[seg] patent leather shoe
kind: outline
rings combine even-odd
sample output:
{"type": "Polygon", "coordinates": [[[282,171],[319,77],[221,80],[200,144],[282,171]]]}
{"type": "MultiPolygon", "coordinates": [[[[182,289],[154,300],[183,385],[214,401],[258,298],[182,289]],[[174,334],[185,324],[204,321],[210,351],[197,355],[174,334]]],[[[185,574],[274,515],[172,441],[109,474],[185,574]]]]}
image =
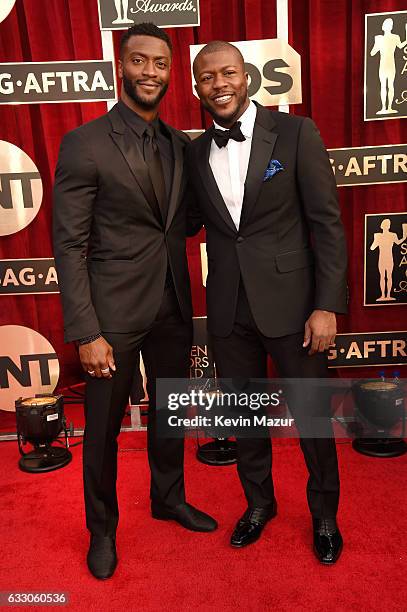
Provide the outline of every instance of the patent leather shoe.
{"type": "Polygon", "coordinates": [[[321,519],[313,518],[314,546],[314,551],[317,558],[321,563],[328,565],[334,564],[338,559],[342,551],[343,545],[343,540],[335,519],[321,519]]]}
{"type": "Polygon", "coordinates": [[[241,548],[257,541],[260,537],[264,528],[268,521],[275,517],[277,513],[277,504],[275,499],[271,507],[264,508],[258,507],[248,508],[236,525],[235,529],[231,537],[231,546],[237,548],[241,548]]]}
{"type": "Polygon", "coordinates": [[[91,534],[91,537],[89,549],[87,557],[87,564],[90,571],[94,577],[100,580],[105,580],[113,575],[117,565],[117,556],[116,551],[115,538],[111,536],[102,536],[91,534]]]}
{"type": "Polygon", "coordinates": [[[216,530],[218,524],[211,516],[195,508],[191,505],[187,503],[182,503],[173,507],[168,507],[152,501],[151,507],[152,517],[159,520],[173,520],[179,523],[180,525],[189,530],[199,532],[210,532],[216,530]]]}

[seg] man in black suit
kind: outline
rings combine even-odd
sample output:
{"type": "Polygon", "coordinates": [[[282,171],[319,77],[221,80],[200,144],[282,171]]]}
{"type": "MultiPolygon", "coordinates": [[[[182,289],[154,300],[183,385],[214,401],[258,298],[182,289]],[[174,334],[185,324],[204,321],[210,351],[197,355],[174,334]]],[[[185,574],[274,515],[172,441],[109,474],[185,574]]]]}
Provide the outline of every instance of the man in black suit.
{"type": "Polygon", "coordinates": [[[212,531],[217,527],[214,520],[185,502],[183,471],[183,439],[158,439],[155,406],[155,380],[161,377],[188,377],[192,327],[191,297],[185,246],[186,212],[185,197],[184,150],[188,140],[183,133],[167,125],[158,118],[159,103],[168,88],[172,51],[169,36],[153,24],[138,24],[122,37],[119,75],[123,83],[120,102],[107,114],[68,133],[63,139],[56,171],[54,198],[54,250],[62,298],[66,342],[76,341],[87,382],[85,404],[86,423],[83,456],[86,519],[91,538],[87,562],[92,575],[102,579],[112,575],[117,564],[115,538],[119,515],[116,491],[117,461],[117,439],[141,351],[146,369],[150,407],[148,427],[148,455],[151,472],[151,508],[154,519],[175,520],[186,528],[197,531],[212,531]]]}
{"type": "MultiPolygon", "coordinates": [[[[336,335],[336,313],[346,312],[346,247],[337,199],[336,187],[328,156],[314,124],[310,119],[267,110],[249,100],[243,56],[232,44],[214,40],[200,51],[193,65],[197,92],[205,109],[212,115],[215,124],[191,144],[188,156],[191,178],[199,204],[190,210],[191,234],[205,224],[208,256],[207,300],[208,325],[218,373],[221,378],[265,378],[267,354],[271,356],[282,378],[327,378],[326,352],[336,335]]],[[[301,436],[301,446],[309,472],[307,495],[314,528],[314,549],[319,560],[327,564],[336,562],[342,548],[342,540],[336,521],[339,496],[339,480],[336,450],[329,414],[329,401],[320,399],[303,404],[298,389],[290,394],[289,406],[300,432],[310,431],[310,417],[323,418],[322,438],[301,436]]],[[[268,436],[261,439],[237,439],[238,471],[249,506],[236,526],[231,541],[232,546],[241,547],[258,540],[267,521],[277,515],[271,472],[271,442],[268,436]]]]}

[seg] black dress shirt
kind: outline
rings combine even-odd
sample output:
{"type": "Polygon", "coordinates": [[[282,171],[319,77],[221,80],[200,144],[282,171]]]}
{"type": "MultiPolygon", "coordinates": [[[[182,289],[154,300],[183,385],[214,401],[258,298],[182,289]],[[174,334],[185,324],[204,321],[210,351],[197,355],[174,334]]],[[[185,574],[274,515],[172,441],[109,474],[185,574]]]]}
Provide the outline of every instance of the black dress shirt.
{"type": "MultiPolygon", "coordinates": [[[[169,201],[170,194],[172,185],[172,181],[174,169],[174,158],[170,136],[164,124],[157,118],[151,122],[155,130],[157,146],[160,153],[164,176],[167,199],[169,201]]],[[[143,135],[148,124],[143,118],[131,109],[121,100],[118,103],[119,113],[127,125],[131,128],[131,132],[134,137],[134,144],[140,151],[143,157],[143,135]]]]}

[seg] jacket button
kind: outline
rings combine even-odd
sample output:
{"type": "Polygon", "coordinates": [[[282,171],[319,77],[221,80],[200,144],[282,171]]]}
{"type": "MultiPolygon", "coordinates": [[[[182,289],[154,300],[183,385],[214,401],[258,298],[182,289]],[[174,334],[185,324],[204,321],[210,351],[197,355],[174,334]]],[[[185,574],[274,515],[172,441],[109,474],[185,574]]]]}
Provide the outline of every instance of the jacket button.
{"type": "Polygon", "coordinates": [[[244,241],[244,237],[240,236],[237,238],[237,243],[240,243],[244,241]]]}

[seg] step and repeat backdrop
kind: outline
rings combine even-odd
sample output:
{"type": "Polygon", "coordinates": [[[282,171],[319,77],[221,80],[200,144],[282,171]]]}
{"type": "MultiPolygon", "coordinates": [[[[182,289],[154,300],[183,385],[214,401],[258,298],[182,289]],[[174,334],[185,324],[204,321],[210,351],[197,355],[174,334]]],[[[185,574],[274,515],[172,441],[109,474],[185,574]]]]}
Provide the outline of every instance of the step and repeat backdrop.
{"type": "MultiPolygon", "coordinates": [[[[194,92],[191,62],[203,44],[217,38],[230,41],[242,51],[250,79],[250,98],[282,111],[311,116],[318,125],[328,150],[339,192],[349,251],[349,314],[339,318],[339,334],[329,354],[330,367],[340,376],[378,376],[377,365],[390,377],[396,371],[407,376],[407,128],[407,12],[400,1],[295,0],[262,2],[258,0],[184,0],[180,2],[121,0],[2,0],[0,8],[0,431],[2,415],[13,411],[16,398],[54,390],[82,381],[75,348],[63,343],[62,320],[57,277],[51,245],[52,181],[61,138],[65,132],[106,112],[117,100],[120,85],[116,76],[118,44],[123,31],[136,22],[150,21],[167,28],[174,45],[172,82],[162,105],[162,118],[195,137],[211,123],[202,110],[194,92]]],[[[204,231],[188,244],[195,314],[195,341],[191,357],[191,376],[213,375],[213,364],[206,336],[205,291],[207,268],[204,231]]]]}

